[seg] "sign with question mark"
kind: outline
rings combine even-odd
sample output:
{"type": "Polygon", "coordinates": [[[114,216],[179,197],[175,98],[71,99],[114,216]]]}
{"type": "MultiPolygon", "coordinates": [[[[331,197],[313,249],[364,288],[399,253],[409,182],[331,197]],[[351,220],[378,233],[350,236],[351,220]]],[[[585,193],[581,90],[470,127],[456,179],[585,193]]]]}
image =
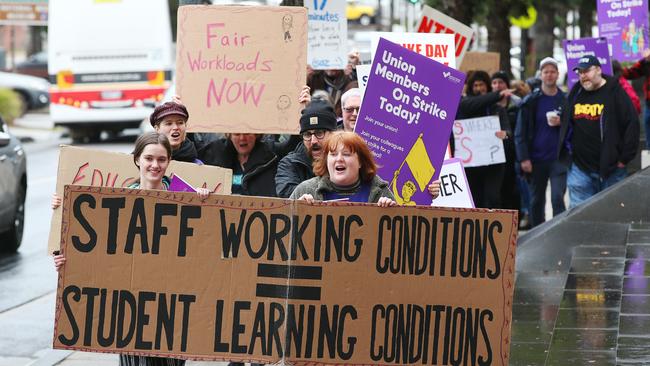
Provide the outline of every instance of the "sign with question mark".
{"type": "Polygon", "coordinates": [[[497,132],[501,130],[498,116],[489,116],[485,117],[457,120],[454,123],[453,131],[455,142],[455,152],[454,156],[461,159],[464,167],[474,167],[491,165],[505,162],[505,156],[503,142],[497,135],[497,132]]]}

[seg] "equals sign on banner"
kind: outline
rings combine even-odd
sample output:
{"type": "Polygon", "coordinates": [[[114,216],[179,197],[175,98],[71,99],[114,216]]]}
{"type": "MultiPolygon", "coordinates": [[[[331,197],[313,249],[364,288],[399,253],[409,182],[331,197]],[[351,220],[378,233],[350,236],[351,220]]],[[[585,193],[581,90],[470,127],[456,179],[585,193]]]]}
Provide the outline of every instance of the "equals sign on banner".
{"type": "MultiPolygon", "coordinates": [[[[295,266],[270,264],[258,263],[257,277],[261,278],[270,278],[298,280],[322,280],[322,267],[314,266],[295,266]]],[[[262,297],[303,300],[320,300],[321,296],[321,288],[317,286],[280,285],[276,284],[258,283],[256,289],[256,297],[262,297]]]]}

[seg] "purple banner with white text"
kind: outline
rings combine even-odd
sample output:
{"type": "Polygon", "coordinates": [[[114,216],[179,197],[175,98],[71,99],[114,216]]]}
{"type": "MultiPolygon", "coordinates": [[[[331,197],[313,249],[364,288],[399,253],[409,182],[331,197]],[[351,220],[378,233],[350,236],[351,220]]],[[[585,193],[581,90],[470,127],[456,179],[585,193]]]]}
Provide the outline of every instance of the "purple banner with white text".
{"type": "Polygon", "coordinates": [[[376,50],[355,131],[366,140],[374,155],[379,168],[378,175],[388,181],[398,203],[402,205],[428,205],[432,202],[427,186],[439,176],[465,79],[465,74],[386,40],[381,38],[376,50]]]}
{"type": "Polygon", "coordinates": [[[599,33],[600,37],[606,37],[611,48],[610,56],[619,61],[635,61],[642,58],[642,53],[648,46],[648,0],[597,0],[598,23],[599,33]]]}
{"type": "Polygon", "coordinates": [[[573,85],[579,81],[579,76],[572,69],[577,66],[580,58],[586,55],[591,55],[596,56],[601,64],[601,66],[603,73],[611,76],[613,74],[611,62],[608,49],[608,40],[604,37],[598,38],[585,38],[574,40],[563,40],[563,46],[567,63],[567,76],[568,88],[571,89],[573,85]]]}

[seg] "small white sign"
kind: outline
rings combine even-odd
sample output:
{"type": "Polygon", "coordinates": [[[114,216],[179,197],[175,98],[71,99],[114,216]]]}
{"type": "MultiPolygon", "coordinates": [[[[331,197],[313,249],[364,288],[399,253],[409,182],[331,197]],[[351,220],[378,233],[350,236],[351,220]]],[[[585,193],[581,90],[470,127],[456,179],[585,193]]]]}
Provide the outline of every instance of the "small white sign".
{"type": "Polygon", "coordinates": [[[347,33],[346,0],[309,0],[304,2],[308,10],[308,64],[314,69],[344,69],[347,64],[347,33]]]}
{"type": "Polygon", "coordinates": [[[371,35],[371,58],[374,59],[374,55],[380,38],[384,38],[394,43],[401,45],[406,48],[450,67],[456,68],[456,62],[454,40],[454,36],[450,34],[416,33],[373,32],[371,35]]]}
{"type": "Polygon", "coordinates": [[[432,206],[442,207],[475,208],[471,192],[466,177],[463,165],[460,159],[454,157],[453,159],[445,160],[442,165],[439,178],[441,185],[440,195],[432,201],[432,206]]]}
{"type": "Polygon", "coordinates": [[[498,116],[489,116],[485,117],[459,120],[454,121],[453,131],[455,142],[455,151],[454,156],[462,160],[464,167],[474,167],[492,165],[505,162],[505,157],[503,141],[496,136],[496,132],[501,130],[498,116]]]}
{"type": "Polygon", "coordinates": [[[365,91],[369,76],[371,68],[371,65],[367,64],[369,65],[357,65],[356,68],[357,75],[357,79],[359,83],[359,87],[363,100],[363,95],[365,91]]]}

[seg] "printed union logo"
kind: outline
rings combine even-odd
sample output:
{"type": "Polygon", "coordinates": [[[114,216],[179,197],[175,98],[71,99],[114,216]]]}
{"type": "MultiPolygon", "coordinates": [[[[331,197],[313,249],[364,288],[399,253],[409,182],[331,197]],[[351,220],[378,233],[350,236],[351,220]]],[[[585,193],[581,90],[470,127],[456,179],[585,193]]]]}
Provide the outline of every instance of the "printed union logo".
{"type": "Polygon", "coordinates": [[[443,72],[443,77],[445,77],[447,79],[456,83],[460,83],[461,81],[460,79],[456,77],[451,75],[451,72],[443,72]]]}

